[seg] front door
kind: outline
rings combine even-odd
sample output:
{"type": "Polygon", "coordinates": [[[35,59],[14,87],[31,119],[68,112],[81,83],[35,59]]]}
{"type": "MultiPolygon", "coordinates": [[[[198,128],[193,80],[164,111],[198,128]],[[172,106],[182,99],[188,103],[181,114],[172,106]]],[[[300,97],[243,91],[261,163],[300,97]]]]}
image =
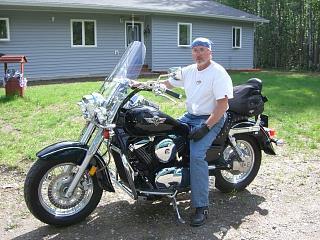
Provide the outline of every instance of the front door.
{"type": "Polygon", "coordinates": [[[143,23],[141,22],[136,22],[132,24],[132,22],[126,22],[126,46],[128,46],[131,42],[136,41],[144,42],[143,41],[143,33],[142,35],[143,23]]]}

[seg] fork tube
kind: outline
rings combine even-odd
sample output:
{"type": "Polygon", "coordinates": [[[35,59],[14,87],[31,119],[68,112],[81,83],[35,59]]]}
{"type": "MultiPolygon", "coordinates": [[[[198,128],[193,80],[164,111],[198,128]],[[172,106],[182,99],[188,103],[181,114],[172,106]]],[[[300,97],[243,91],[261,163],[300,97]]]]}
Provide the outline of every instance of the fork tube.
{"type": "MultiPolygon", "coordinates": [[[[87,122],[86,126],[84,128],[80,137],[80,138],[79,142],[83,144],[87,145],[95,129],[95,125],[93,123],[89,122],[87,122]]],[[[66,173],[70,173],[72,171],[73,167],[74,166],[68,166],[66,170],[65,171],[66,173]]]]}
{"type": "Polygon", "coordinates": [[[95,125],[93,123],[89,122],[86,126],[84,130],[83,129],[83,133],[80,138],[80,143],[87,144],[88,144],[89,141],[95,129],[95,125]]]}
{"type": "Polygon", "coordinates": [[[76,174],[71,184],[66,193],[66,197],[71,197],[83,174],[87,167],[90,161],[94,155],[97,151],[101,144],[103,140],[103,129],[101,128],[100,127],[92,143],[92,144],[88,150],[85,157],[76,174]]]}

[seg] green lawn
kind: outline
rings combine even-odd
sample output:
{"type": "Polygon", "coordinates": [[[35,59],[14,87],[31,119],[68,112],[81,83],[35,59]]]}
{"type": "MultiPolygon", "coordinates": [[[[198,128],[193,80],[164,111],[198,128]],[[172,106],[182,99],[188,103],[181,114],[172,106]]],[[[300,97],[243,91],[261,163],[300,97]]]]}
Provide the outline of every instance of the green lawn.
{"type": "MultiPolygon", "coordinates": [[[[35,153],[47,145],[63,140],[77,139],[84,123],[79,109],[76,103],[80,100],[83,95],[88,94],[99,89],[101,82],[87,82],[85,83],[77,83],[59,84],[27,87],[25,98],[5,98],[4,88],[0,89],[0,163],[12,167],[23,165],[27,162],[35,160],[35,153]]],[[[320,125],[319,121],[320,111],[320,75],[299,73],[267,72],[257,73],[231,73],[234,85],[242,83],[251,77],[261,78],[264,82],[263,92],[269,99],[265,106],[265,112],[270,118],[270,125],[276,129],[279,137],[284,139],[290,149],[297,151],[307,151],[311,150],[318,151],[320,147],[320,125]]],[[[147,92],[146,95],[159,103],[163,111],[177,117],[184,112],[184,105],[183,101],[175,104],[163,98],[154,96],[147,92]]]]}

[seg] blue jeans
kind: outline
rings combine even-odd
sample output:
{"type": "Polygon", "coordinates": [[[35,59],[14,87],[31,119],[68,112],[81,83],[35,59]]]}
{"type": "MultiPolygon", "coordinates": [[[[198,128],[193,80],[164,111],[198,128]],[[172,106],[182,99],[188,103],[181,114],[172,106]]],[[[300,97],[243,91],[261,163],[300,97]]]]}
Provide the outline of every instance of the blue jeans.
{"type": "MultiPolygon", "coordinates": [[[[190,140],[190,172],[186,169],[182,170],[183,178],[186,182],[190,179],[191,189],[191,198],[192,206],[196,208],[199,207],[204,207],[209,205],[209,199],[208,201],[209,191],[209,177],[208,164],[205,159],[207,151],[212,144],[212,143],[216,138],[223,126],[226,118],[226,113],[211,129],[210,132],[201,139],[197,141],[190,140]]],[[[204,115],[198,116],[187,113],[177,120],[179,121],[188,124],[192,130],[201,126],[201,124],[205,123],[209,116],[210,115],[204,115]]]]}

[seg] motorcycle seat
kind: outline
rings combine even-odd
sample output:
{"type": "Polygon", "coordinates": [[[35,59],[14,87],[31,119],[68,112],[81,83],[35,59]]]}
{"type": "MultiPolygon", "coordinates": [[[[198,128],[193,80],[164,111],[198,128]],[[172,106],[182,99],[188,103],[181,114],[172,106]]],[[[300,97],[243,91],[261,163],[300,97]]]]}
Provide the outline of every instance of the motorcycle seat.
{"type": "Polygon", "coordinates": [[[223,126],[218,135],[214,141],[212,145],[213,146],[215,145],[224,146],[226,140],[228,136],[229,131],[232,125],[233,114],[228,111],[227,112],[227,117],[223,126]]]}

